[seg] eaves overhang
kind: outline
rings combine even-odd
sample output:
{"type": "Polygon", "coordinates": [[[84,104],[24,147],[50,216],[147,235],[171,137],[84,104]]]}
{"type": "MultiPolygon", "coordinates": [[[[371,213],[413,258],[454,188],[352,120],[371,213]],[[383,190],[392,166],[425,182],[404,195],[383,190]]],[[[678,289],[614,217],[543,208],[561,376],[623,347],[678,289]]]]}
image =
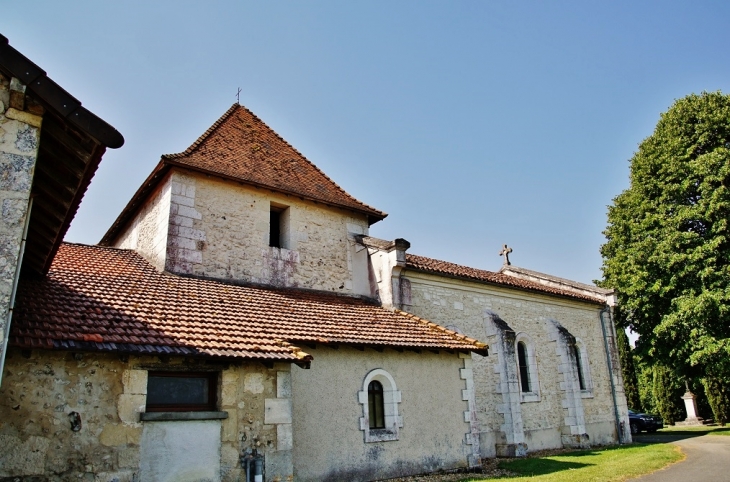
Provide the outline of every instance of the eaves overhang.
{"type": "Polygon", "coordinates": [[[0,73],[9,78],[17,78],[25,87],[25,96],[43,109],[40,142],[31,192],[33,204],[29,221],[27,240],[22,265],[22,271],[34,275],[45,275],[63,239],[106,149],[122,147],[125,139],[115,128],[82,106],[78,100],[47,76],[46,72],[10,45],[7,38],[0,34],[0,73]]]}

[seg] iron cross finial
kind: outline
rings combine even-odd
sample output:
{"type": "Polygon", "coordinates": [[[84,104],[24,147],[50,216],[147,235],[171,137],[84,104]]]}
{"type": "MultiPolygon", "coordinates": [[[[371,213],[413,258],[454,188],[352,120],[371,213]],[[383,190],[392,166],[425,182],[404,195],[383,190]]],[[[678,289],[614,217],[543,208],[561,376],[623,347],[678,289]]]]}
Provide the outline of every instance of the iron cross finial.
{"type": "Polygon", "coordinates": [[[504,244],[502,249],[499,253],[500,256],[504,256],[504,261],[503,265],[508,266],[506,265],[511,265],[509,258],[509,255],[513,250],[506,245],[508,244],[504,244]]]}
{"type": "Polygon", "coordinates": [[[240,87],[239,87],[237,91],[237,95],[236,93],[237,98],[237,102],[240,106],[240,94],[242,90],[240,87]]]}

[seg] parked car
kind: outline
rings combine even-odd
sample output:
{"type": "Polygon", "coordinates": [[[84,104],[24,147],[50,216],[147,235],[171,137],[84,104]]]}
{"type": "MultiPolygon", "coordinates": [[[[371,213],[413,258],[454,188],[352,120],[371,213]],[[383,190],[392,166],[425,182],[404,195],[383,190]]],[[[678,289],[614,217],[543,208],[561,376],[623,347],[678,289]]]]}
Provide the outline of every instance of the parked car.
{"type": "Polygon", "coordinates": [[[630,429],[632,436],[641,432],[641,431],[654,432],[663,427],[663,420],[660,416],[642,413],[639,413],[629,410],[630,429]]]}

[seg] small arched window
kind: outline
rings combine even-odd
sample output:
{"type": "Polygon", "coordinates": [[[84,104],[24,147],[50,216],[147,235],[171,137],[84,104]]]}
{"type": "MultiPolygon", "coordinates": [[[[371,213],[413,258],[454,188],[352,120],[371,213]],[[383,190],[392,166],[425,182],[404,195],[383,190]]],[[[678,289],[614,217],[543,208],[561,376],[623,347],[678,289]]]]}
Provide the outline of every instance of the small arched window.
{"type": "Polygon", "coordinates": [[[521,392],[531,392],[529,368],[529,361],[528,357],[527,348],[524,342],[520,341],[517,345],[518,359],[519,372],[521,387],[521,392]]]}
{"type": "Polygon", "coordinates": [[[362,382],[362,390],[358,392],[358,400],[362,407],[362,415],[359,419],[360,430],[364,431],[364,439],[365,443],[374,442],[394,441],[399,439],[399,432],[403,425],[403,420],[399,413],[398,406],[401,402],[401,393],[397,388],[394,378],[386,371],[380,368],[369,371],[362,382]]]}
{"type": "Polygon", "coordinates": [[[518,379],[521,402],[540,402],[540,385],[538,377],[537,356],[534,343],[527,333],[521,332],[516,334],[515,339],[517,377],[518,379]]]}
{"type": "Polygon", "coordinates": [[[590,367],[590,359],[585,344],[576,336],[574,345],[572,348],[572,352],[575,358],[576,369],[578,377],[578,384],[582,398],[593,398],[593,386],[590,367]]]}
{"type": "Polygon", "coordinates": [[[380,429],[385,428],[385,424],[383,388],[382,384],[378,381],[374,380],[369,383],[368,388],[368,401],[369,423],[369,429],[380,429]]]}

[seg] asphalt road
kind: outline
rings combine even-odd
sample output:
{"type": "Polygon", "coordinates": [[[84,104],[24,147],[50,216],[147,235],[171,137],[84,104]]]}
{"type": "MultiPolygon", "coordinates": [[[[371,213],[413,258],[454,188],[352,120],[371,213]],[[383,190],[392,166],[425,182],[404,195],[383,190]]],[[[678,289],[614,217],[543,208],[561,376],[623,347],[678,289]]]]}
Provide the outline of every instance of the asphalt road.
{"type": "Polygon", "coordinates": [[[700,436],[674,435],[664,434],[660,435],[652,434],[635,436],[635,442],[646,443],[664,443],[668,442],[678,445],[686,455],[686,459],[653,473],[630,480],[634,482],[730,482],[730,436],[706,435],[700,436]]]}

